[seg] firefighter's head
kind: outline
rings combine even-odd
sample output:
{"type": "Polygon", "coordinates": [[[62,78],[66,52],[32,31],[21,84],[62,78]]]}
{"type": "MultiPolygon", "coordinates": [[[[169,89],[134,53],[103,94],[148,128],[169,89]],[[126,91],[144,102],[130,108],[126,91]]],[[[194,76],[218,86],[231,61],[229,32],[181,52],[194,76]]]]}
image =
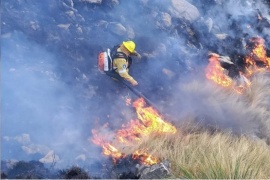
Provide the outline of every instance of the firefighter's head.
{"type": "Polygon", "coordinates": [[[124,41],[123,44],[126,49],[131,53],[133,53],[135,51],[136,45],[133,41],[124,41]]]}

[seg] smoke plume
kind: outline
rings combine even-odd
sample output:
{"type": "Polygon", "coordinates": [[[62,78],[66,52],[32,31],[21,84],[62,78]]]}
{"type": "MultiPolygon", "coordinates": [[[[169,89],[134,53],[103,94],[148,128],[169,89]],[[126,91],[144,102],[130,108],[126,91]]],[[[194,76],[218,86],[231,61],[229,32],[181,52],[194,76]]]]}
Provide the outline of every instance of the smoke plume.
{"type": "Polygon", "coordinates": [[[180,1],[188,7],[185,16],[181,16],[181,7],[176,7],[177,1],[171,0],[157,1],[153,0],[128,1],[124,0],[92,2],[68,0],[47,2],[32,0],[27,1],[15,0],[3,0],[2,29],[1,43],[2,69],[2,159],[30,160],[35,159],[50,163],[56,162],[56,167],[64,167],[72,164],[83,163],[89,164],[101,159],[100,148],[88,142],[91,137],[91,130],[108,122],[109,124],[107,133],[113,132],[135,116],[133,108],[125,103],[126,99],[136,100],[136,96],[120,83],[111,79],[98,71],[96,65],[98,52],[110,48],[130,38],[136,42],[136,50],[143,56],[141,60],[134,58],[130,73],[139,83],[138,89],[161,109],[172,117],[171,121],[176,125],[192,117],[198,122],[203,122],[205,126],[211,126],[241,134],[246,134],[257,137],[269,139],[269,80],[269,74],[255,76],[252,80],[252,85],[245,94],[241,95],[220,88],[205,79],[204,69],[208,62],[208,51],[229,56],[235,64],[242,64],[238,57],[246,53],[245,48],[247,40],[251,37],[258,36],[264,38],[268,49],[270,44],[269,31],[269,7],[261,1],[250,0],[243,2],[216,0],[180,1]],[[263,16],[263,22],[257,16],[263,16]]]}

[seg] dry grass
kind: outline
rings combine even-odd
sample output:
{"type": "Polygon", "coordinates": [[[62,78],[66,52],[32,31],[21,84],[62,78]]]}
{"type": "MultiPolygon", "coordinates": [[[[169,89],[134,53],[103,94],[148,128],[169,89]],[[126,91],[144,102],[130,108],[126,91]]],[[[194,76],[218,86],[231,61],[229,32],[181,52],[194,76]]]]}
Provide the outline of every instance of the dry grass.
{"type": "Polygon", "coordinates": [[[235,137],[230,134],[220,133],[210,134],[206,132],[185,134],[181,133],[173,135],[154,135],[145,139],[142,143],[133,148],[136,149],[147,149],[148,152],[163,160],[167,159],[171,162],[172,168],[171,166],[172,173],[175,178],[216,179],[257,179],[270,178],[269,163],[270,165],[270,147],[266,145],[264,141],[255,140],[251,140],[245,137],[235,137]]]}
{"type": "Polygon", "coordinates": [[[247,106],[247,109],[252,112],[255,120],[259,126],[258,129],[257,133],[256,133],[258,137],[265,139],[266,139],[267,143],[270,144],[270,74],[269,72],[267,73],[260,73],[253,77],[252,81],[252,85],[248,90],[245,95],[246,102],[247,106]]]}
{"type": "Polygon", "coordinates": [[[173,105],[168,108],[171,114],[175,117],[180,117],[175,123],[186,121],[186,119],[192,117],[198,121],[196,122],[203,123],[207,126],[211,126],[232,131],[237,134],[245,134],[251,136],[256,136],[264,140],[270,145],[270,75],[269,71],[264,73],[259,73],[253,76],[251,80],[251,86],[242,94],[237,94],[234,90],[217,86],[209,81],[193,79],[186,83],[181,83],[179,86],[179,91],[174,94],[172,99],[170,100],[173,105]]]}
{"type": "Polygon", "coordinates": [[[125,149],[124,153],[129,154],[138,149],[143,149],[162,160],[168,159],[172,165],[171,169],[174,178],[203,179],[270,179],[270,115],[270,73],[262,73],[255,75],[252,79],[252,84],[246,92],[241,95],[217,88],[213,90],[213,87],[208,85],[202,86],[202,82],[194,81],[180,88],[181,92],[185,94],[178,97],[180,98],[175,97],[175,107],[178,108],[177,103],[182,101],[185,96],[184,106],[180,106],[179,114],[183,113],[182,108],[189,110],[189,115],[184,118],[196,119],[198,115],[208,114],[206,118],[202,120],[200,127],[188,128],[176,123],[181,129],[176,135],[153,135],[144,138],[142,142],[131,149],[125,149]],[[190,108],[186,108],[189,104],[190,102],[190,108]],[[230,130],[232,133],[225,132],[230,130]],[[255,139],[250,138],[255,136],[255,139]]]}

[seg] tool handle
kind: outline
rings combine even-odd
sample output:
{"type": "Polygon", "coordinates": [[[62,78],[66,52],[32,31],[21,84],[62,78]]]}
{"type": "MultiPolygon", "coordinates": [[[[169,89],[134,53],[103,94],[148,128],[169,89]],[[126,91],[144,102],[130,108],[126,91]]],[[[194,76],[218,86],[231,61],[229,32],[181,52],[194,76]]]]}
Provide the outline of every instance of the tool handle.
{"type": "Polygon", "coordinates": [[[123,80],[124,79],[119,79],[120,82],[130,89],[133,93],[139,97],[142,97],[148,105],[152,106],[153,107],[157,110],[158,110],[154,104],[153,102],[152,102],[147,98],[139,91],[133,87],[129,84],[127,84],[129,83],[123,80]]]}

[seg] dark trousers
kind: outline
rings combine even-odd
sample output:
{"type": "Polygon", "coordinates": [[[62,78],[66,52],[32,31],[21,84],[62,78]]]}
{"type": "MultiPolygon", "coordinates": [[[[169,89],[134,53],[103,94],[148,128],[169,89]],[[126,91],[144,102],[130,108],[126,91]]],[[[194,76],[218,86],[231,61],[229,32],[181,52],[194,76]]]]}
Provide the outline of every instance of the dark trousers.
{"type": "Polygon", "coordinates": [[[106,74],[107,75],[111,77],[119,80],[122,81],[123,79],[118,73],[112,70],[113,71],[109,71],[105,72],[106,74]]]}

